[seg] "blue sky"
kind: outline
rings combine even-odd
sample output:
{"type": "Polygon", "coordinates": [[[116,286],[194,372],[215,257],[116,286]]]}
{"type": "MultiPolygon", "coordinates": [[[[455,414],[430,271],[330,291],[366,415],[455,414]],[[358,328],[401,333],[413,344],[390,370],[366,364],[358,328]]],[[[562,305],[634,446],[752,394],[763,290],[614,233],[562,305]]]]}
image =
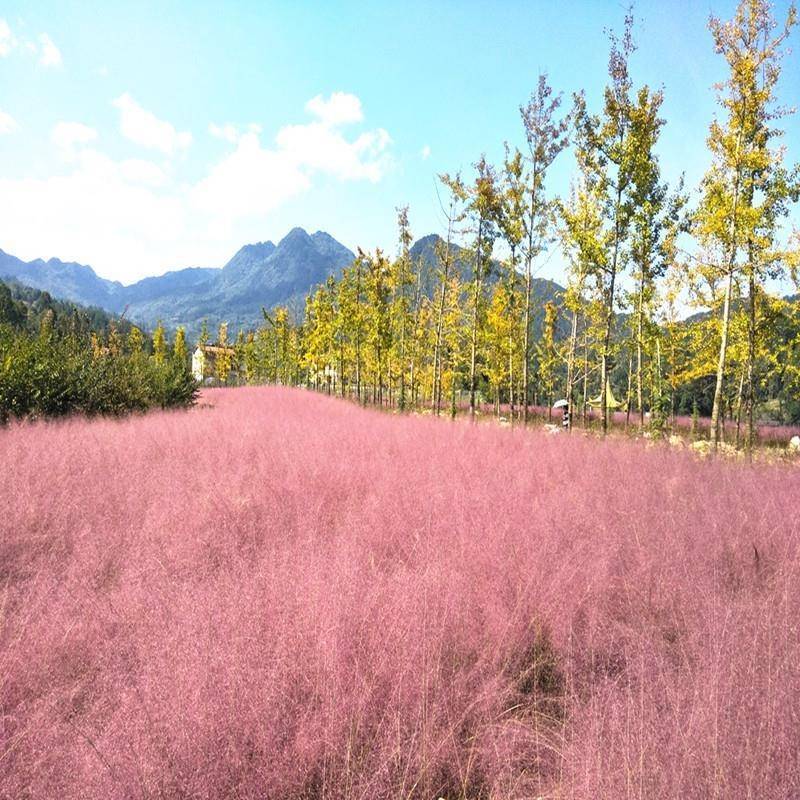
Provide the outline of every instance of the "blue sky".
{"type": "MultiPolygon", "coordinates": [[[[408,203],[415,236],[443,230],[436,194],[436,173],[469,168],[482,152],[499,161],[504,141],[522,144],[518,107],[532,91],[541,70],[566,97],[582,87],[596,108],[605,82],[608,44],[603,29],[622,25],[624,4],[599,0],[568,3],[457,0],[438,2],[153,2],[6,2],[2,5],[0,28],[0,248],[26,259],[55,256],[91,264],[99,274],[125,282],[185,266],[221,266],[244,242],[279,239],[295,225],[327,231],[350,247],[395,249],[395,207],[408,203]]],[[[710,12],[729,17],[735,5],[727,0],[641,0],[635,5],[637,50],[631,65],[636,82],[665,87],[665,127],[659,154],[665,175],[672,180],[683,171],[693,189],[708,163],[704,137],[715,109],[713,82],[724,78],[724,62],[714,53],[706,23],[710,12]]],[[[800,97],[800,51],[786,58],[780,91],[782,101],[793,105],[800,97]]],[[[549,187],[558,194],[567,191],[574,161],[567,152],[553,170],[549,187]]],[[[800,119],[784,120],[788,158],[800,161],[800,119]]],[[[562,278],[558,254],[543,266],[541,275],[562,278]]],[[[783,14],[789,2],[779,1],[775,9],[783,14]]]]}

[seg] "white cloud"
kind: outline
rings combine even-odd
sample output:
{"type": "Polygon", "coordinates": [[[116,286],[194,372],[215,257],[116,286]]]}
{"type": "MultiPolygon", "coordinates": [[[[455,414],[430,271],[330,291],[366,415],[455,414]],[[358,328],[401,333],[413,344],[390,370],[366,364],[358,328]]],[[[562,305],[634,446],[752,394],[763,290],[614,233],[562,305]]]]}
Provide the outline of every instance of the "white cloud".
{"type": "MultiPolygon", "coordinates": [[[[244,242],[262,234],[265,216],[285,202],[311,190],[321,174],[343,181],[378,181],[389,166],[390,136],[381,128],[346,136],[334,126],[315,119],[304,125],[290,125],[279,130],[273,142],[263,141],[259,126],[217,126],[214,130],[228,143],[227,151],[201,179],[191,184],[174,179],[171,165],[133,158],[118,161],[95,149],[96,131],[80,123],[58,122],[50,136],[66,159],[61,161],[60,172],[47,178],[0,179],[0,217],[3,221],[4,249],[26,259],[54,256],[90,264],[105,276],[128,281],[176,267],[193,264],[220,265],[244,242]]],[[[173,141],[178,135],[170,125],[173,141]]]]}
{"type": "Polygon", "coordinates": [[[426,144],[421,150],[421,156],[423,160],[427,160],[431,154],[431,150],[430,146],[426,144]]]}
{"type": "Polygon", "coordinates": [[[0,110],[0,135],[12,133],[19,127],[15,119],[9,113],[0,110]]]}
{"type": "Polygon", "coordinates": [[[333,92],[327,101],[319,94],[308,101],[305,107],[307,111],[318,117],[323,124],[333,126],[350,123],[361,122],[363,118],[361,102],[357,96],[341,92],[333,92]]]}
{"type": "Polygon", "coordinates": [[[47,33],[41,33],[38,38],[41,50],[39,62],[42,66],[49,67],[62,67],[62,58],[61,53],[47,33]]]}
{"type": "MultiPolygon", "coordinates": [[[[215,138],[221,139],[233,144],[237,144],[243,136],[243,132],[237,126],[231,123],[226,123],[223,125],[218,125],[211,123],[208,129],[210,134],[215,138]]],[[[259,134],[262,132],[262,126],[256,123],[250,123],[245,127],[244,132],[259,134]]]]}
{"type": "Polygon", "coordinates": [[[231,143],[236,144],[241,136],[234,125],[227,123],[221,126],[211,123],[209,126],[209,132],[213,137],[225,140],[231,143]]]}
{"type": "Polygon", "coordinates": [[[6,20],[0,17],[0,57],[5,57],[9,55],[16,45],[16,41],[6,20]]]}
{"type": "Polygon", "coordinates": [[[186,205],[180,196],[171,192],[159,192],[133,178],[142,171],[126,162],[118,163],[93,149],[84,149],[77,154],[69,173],[42,179],[0,179],[0,217],[4,222],[4,249],[26,259],[52,256],[91,264],[102,273],[123,280],[132,280],[142,276],[143,266],[152,272],[165,263],[182,264],[176,246],[179,241],[183,250],[193,234],[187,230],[186,205]]]}
{"type": "Polygon", "coordinates": [[[56,146],[65,151],[72,152],[76,145],[85,145],[91,142],[97,138],[97,131],[89,126],[76,122],[59,121],[53,128],[51,132],[51,140],[56,146]]]}
{"type": "Polygon", "coordinates": [[[98,76],[103,77],[107,77],[109,74],[109,69],[107,65],[101,65],[97,70],[97,72],[98,76]]]}
{"type": "Polygon", "coordinates": [[[153,114],[140,106],[128,93],[124,93],[113,101],[113,105],[120,110],[120,128],[123,135],[130,140],[146,148],[158,150],[170,156],[176,151],[187,148],[192,142],[192,135],[188,132],[178,132],[172,124],[159,119],[153,114]]]}
{"type": "Polygon", "coordinates": [[[389,134],[383,129],[368,131],[353,139],[347,139],[336,127],[354,119],[353,108],[361,115],[361,104],[356,96],[339,94],[340,101],[335,94],[330,101],[323,101],[319,95],[305,106],[317,116],[326,115],[326,121],[315,121],[305,124],[285,126],[278,131],[273,148],[261,146],[258,126],[251,126],[247,133],[241,134],[233,125],[209,126],[213,135],[236,144],[236,149],[216,165],[208,176],[197,185],[192,194],[192,201],[195,206],[220,219],[232,219],[266,214],[290,198],[310,188],[315,173],[327,174],[344,181],[365,180],[375,183],[382,178],[390,164],[387,151],[391,141],[389,134]],[[336,113],[320,112],[320,103],[327,109],[338,107],[336,113]]]}
{"type": "Polygon", "coordinates": [[[378,181],[385,172],[386,164],[381,156],[391,141],[387,131],[380,129],[362,134],[353,141],[348,141],[340,132],[321,123],[312,122],[306,125],[287,126],[280,130],[276,138],[279,148],[288,160],[306,168],[331,174],[343,180],[353,180],[366,179],[372,182],[378,181]]]}
{"type": "Polygon", "coordinates": [[[156,164],[149,161],[137,159],[126,159],[119,163],[120,173],[124,179],[132,183],[155,187],[159,187],[167,184],[167,177],[164,171],[156,164]]]}
{"type": "Polygon", "coordinates": [[[235,150],[214,167],[208,176],[195,187],[192,193],[192,203],[198,208],[208,213],[230,219],[247,216],[261,216],[274,209],[286,200],[310,187],[310,179],[292,160],[284,157],[278,151],[261,148],[257,133],[247,133],[240,138],[235,150]]]}

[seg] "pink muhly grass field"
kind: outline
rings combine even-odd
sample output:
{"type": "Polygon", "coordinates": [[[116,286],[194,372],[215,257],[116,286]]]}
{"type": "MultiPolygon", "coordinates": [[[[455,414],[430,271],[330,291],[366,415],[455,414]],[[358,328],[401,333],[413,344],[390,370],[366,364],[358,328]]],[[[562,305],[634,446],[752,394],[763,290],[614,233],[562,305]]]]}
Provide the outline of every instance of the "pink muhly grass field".
{"type": "Polygon", "coordinates": [[[697,461],[681,450],[416,417],[397,417],[295,389],[249,388],[205,392],[198,408],[111,420],[16,424],[0,432],[0,798],[533,798],[791,798],[800,794],[800,516],[800,469],[697,461]]]}

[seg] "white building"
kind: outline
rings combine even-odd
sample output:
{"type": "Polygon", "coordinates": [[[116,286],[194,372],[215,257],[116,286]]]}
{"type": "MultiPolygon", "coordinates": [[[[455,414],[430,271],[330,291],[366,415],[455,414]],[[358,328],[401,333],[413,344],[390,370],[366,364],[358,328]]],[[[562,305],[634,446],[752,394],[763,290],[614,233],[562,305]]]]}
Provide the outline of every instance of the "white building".
{"type": "Polygon", "coordinates": [[[192,374],[197,382],[203,383],[206,378],[216,377],[216,359],[221,354],[228,355],[229,374],[226,378],[237,377],[236,352],[234,348],[215,345],[198,345],[192,356],[192,374]]]}

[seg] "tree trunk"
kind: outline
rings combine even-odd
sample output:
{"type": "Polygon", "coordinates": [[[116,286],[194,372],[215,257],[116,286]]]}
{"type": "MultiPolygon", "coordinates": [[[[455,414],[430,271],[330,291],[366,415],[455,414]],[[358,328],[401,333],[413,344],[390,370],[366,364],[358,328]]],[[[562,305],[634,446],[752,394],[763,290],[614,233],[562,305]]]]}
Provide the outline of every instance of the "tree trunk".
{"type": "Polygon", "coordinates": [[[625,427],[627,432],[630,419],[630,411],[632,396],[632,385],[633,355],[631,351],[629,354],[629,359],[627,379],[626,404],[626,418],[625,427]]]}
{"type": "Polygon", "coordinates": [[[733,285],[733,269],[731,264],[727,276],[723,307],[722,327],[714,396],[712,409],[711,428],[711,441],[716,448],[721,439],[720,420],[723,389],[724,374],[726,363],[731,302],[733,285]]]}
{"type": "Polygon", "coordinates": [[[531,285],[532,281],[530,257],[526,261],[526,278],[525,301],[524,320],[523,367],[522,388],[523,420],[524,424],[528,425],[529,415],[530,389],[530,377],[529,373],[530,365],[530,322],[531,300],[531,285]]]}
{"type": "Polygon", "coordinates": [[[736,439],[735,444],[737,451],[740,447],[741,441],[741,428],[742,406],[745,381],[745,377],[748,371],[747,363],[741,373],[739,385],[737,393],[736,412],[736,439]]]}
{"type": "Polygon", "coordinates": [[[747,373],[747,393],[746,398],[747,420],[747,430],[746,447],[748,458],[752,458],[752,452],[755,442],[754,410],[755,402],[755,375],[754,377],[756,352],[757,291],[751,245],[749,258],[750,264],[749,289],[748,342],[747,373]]]}
{"type": "Polygon", "coordinates": [[[715,450],[725,429],[720,430],[720,418],[723,399],[723,386],[726,361],[731,299],[732,299],[733,279],[737,253],[736,233],[741,173],[739,163],[739,156],[741,145],[742,133],[741,128],[737,135],[735,154],[736,171],[733,189],[733,200],[729,228],[730,252],[728,253],[727,276],[723,312],[722,332],[716,378],[714,398],[712,409],[711,435],[715,450]]]}
{"type": "Polygon", "coordinates": [[[477,339],[482,268],[482,245],[483,219],[479,220],[475,266],[475,273],[473,277],[473,306],[471,338],[470,377],[470,416],[472,420],[475,416],[476,392],[476,373],[477,339]]]}
{"type": "Polygon", "coordinates": [[[356,394],[358,403],[362,403],[361,368],[361,314],[360,309],[361,301],[361,263],[359,258],[356,262],[356,275],[357,279],[356,286],[356,307],[357,311],[355,348],[356,354],[356,362],[355,366],[356,372],[356,394]]]}
{"type": "Polygon", "coordinates": [[[584,329],[584,347],[583,372],[582,413],[581,411],[582,420],[582,424],[585,429],[586,425],[586,421],[588,397],[588,329],[584,329]]]}
{"type": "Polygon", "coordinates": [[[643,264],[639,292],[637,332],[637,403],[639,414],[639,429],[641,433],[644,428],[643,385],[642,371],[643,367],[643,343],[644,291],[644,266],[643,264]]]}
{"type": "Polygon", "coordinates": [[[574,371],[574,366],[577,343],[577,326],[578,314],[576,310],[573,310],[569,353],[568,351],[567,370],[566,398],[568,405],[567,409],[569,416],[567,430],[571,432],[572,424],[572,414],[574,371]]]}
{"type": "Polygon", "coordinates": [[[610,352],[610,347],[614,318],[614,309],[615,288],[621,237],[620,222],[620,212],[622,193],[622,189],[618,186],[615,214],[615,236],[608,293],[604,335],[601,359],[601,414],[602,420],[601,424],[603,436],[607,435],[608,425],[608,411],[607,394],[609,377],[608,372],[608,363],[610,352]]]}

